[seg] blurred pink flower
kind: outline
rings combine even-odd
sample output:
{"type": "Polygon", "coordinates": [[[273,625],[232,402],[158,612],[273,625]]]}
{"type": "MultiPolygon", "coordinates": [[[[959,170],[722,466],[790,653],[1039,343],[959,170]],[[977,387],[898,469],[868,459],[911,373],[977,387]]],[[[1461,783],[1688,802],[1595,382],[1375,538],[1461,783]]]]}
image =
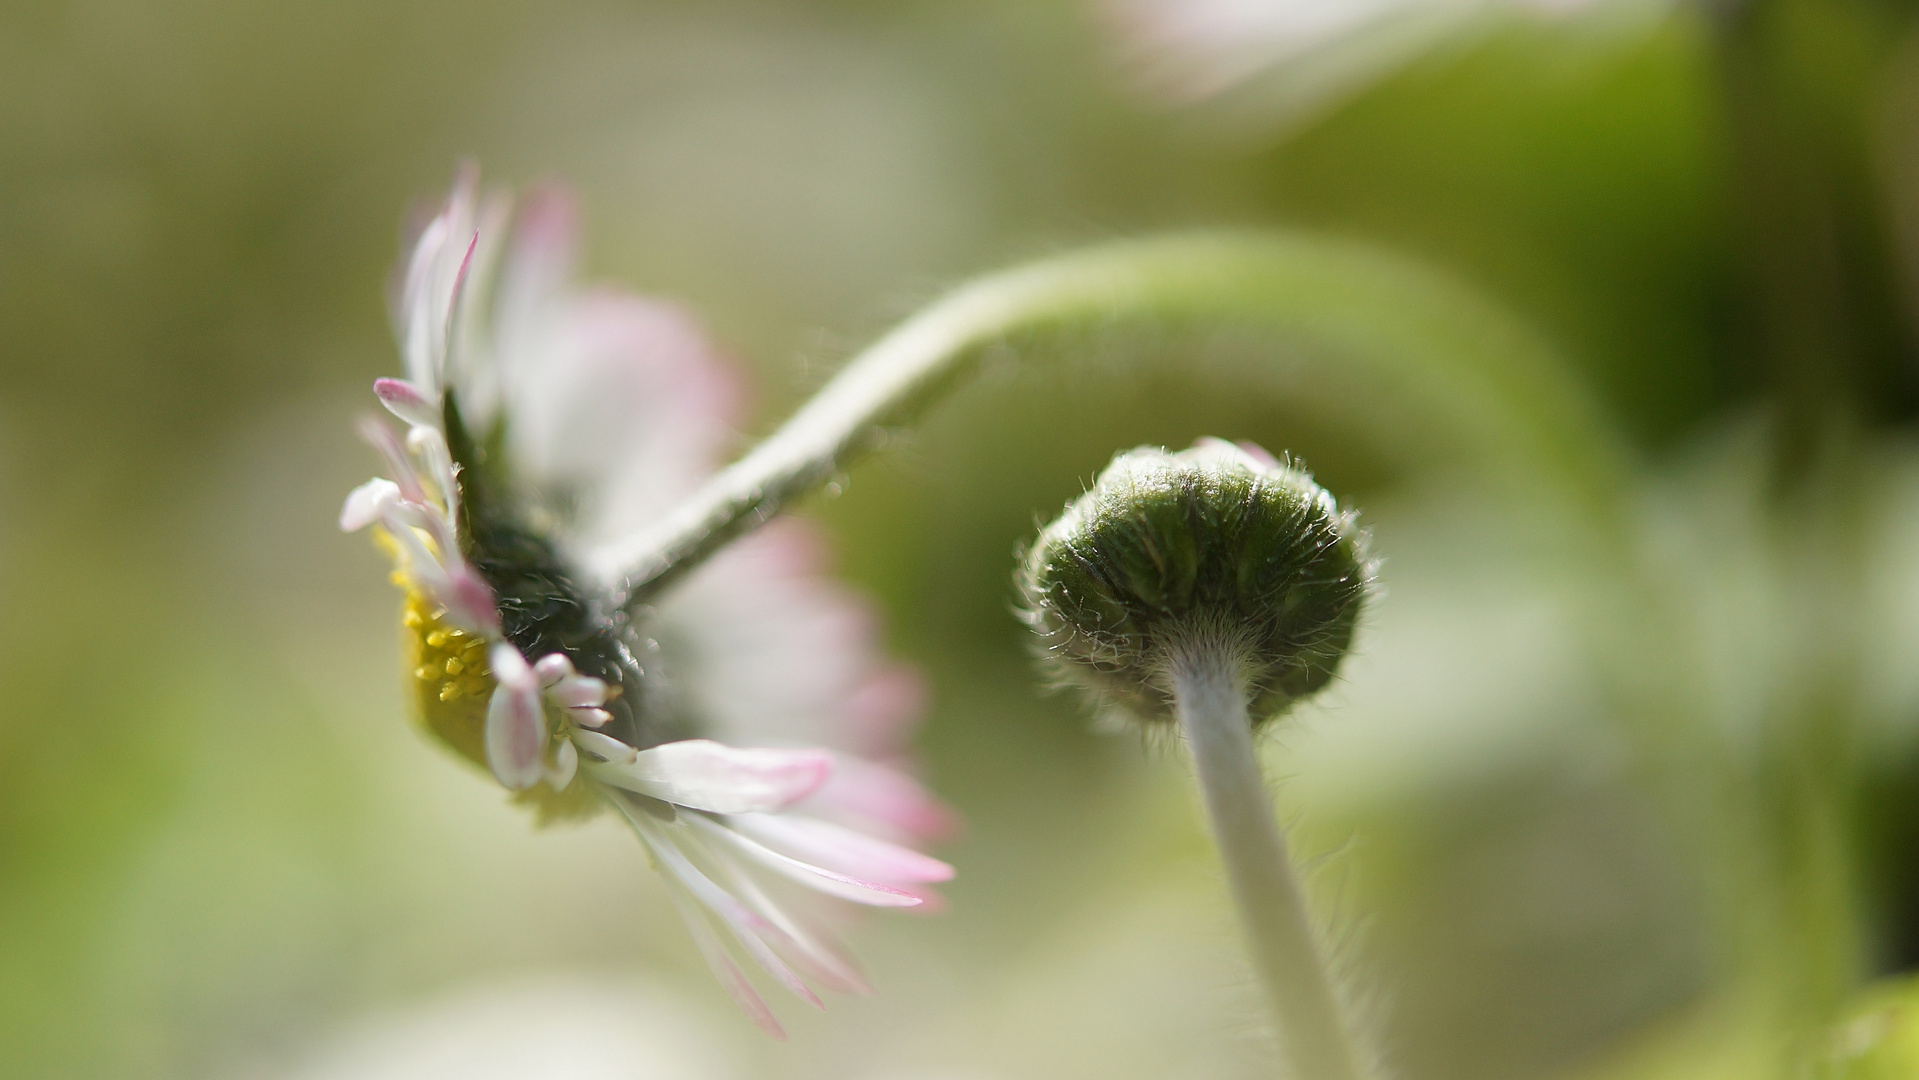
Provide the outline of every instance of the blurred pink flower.
{"type": "Polygon", "coordinates": [[[1287,118],[1302,115],[1355,91],[1442,42],[1485,30],[1510,17],[1564,18],[1599,8],[1631,13],[1636,19],[1662,12],[1667,0],[1101,0],[1100,7],[1130,74],[1150,95],[1173,104],[1192,104],[1258,82],[1264,91],[1261,111],[1287,118]]]}
{"type": "Polygon", "coordinates": [[[340,519],[343,529],[376,528],[406,591],[423,719],[432,730],[549,818],[614,806],[655,857],[701,951],[735,1001],[771,1035],[783,1032],[733,958],[721,934],[797,997],[821,1004],[803,977],[836,990],[866,992],[866,982],[795,897],[813,892],[875,906],[916,906],[937,898],[928,886],[951,877],[950,867],[913,849],[951,828],[950,814],[901,766],[922,699],[914,673],[880,659],[870,610],[822,574],[823,540],[803,522],[781,521],[740,540],[693,572],[652,613],[635,622],[602,606],[616,581],[610,546],[661,516],[714,470],[733,439],[742,396],[739,381],[684,312],[663,302],[572,286],[575,224],[569,196],[551,187],[529,194],[515,210],[504,196],[482,200],[470,169],[416,239],[394,307],[408,378],[378,380],[375,394],[409,428],[403,440],[378,423],[366,432],[393,474],[354,490],[340,519]]]}

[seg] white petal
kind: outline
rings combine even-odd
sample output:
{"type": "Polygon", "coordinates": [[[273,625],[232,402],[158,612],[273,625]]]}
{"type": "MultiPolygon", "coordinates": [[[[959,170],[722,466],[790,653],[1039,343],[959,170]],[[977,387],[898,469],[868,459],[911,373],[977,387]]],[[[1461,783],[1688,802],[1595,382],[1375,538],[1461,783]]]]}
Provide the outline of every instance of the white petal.
{"type": "Polygon", "coordinates": [[[496,336],[502,362],[524,372],[551,343],[555,319],[561,314],[574,262],[576,225],[571,195],[563,189],[548,187],[528,191],[521,204],[503,259],[494,301],[496,336]]]}
{"type": "Polygon", "coordinates": [[[1210,435],[1197,439],[1188,453],[1196,452],[1240,465],[1256,473],[1274,472],[1281,467],[1279,460],[1259,444],[1244,440],[1233,443],[1210,435]]]}
{"type": "Polygon", "coordinates": [[[564,653],[554,652],[541,657],[534,665],[534,670],[543,686],[551,687],[563,679],[573,675],[574,668],[570,660],[564,653]]]}
{"type": "Polygon", "coordinates": [[[537,691],[539,687],[531,668],[517,648],[506,642],[494,642],[490,648],[488,657],[493,676],[501,685],[508,685],[522,691],[537,691]]]}
{"type": "MultiPolygon", "coordinates": [[[[706,880],[678,849],[671,831],[632,804],[630,799],[616,796],[612,800],[654,857],[657,866],[667,871],[663,876],[672,899],[704,959],[734,1002],[768,1034],[783,1041],[786,1036],[769,1008],[740,971],[712,931],[706,914],[720,914],[705,902],[716,892],[723,903],[733,899],[706,880]],[[704,884],[704,894],[693,884],[696,880],[704,884]]],[[[751,912],[745,912],[746,920],[728,924],[743,945],[755,938],[751,912]]]]}
{"type": "Polygon", "coordinates": [[[621,765],[629,764],[637,758],[638,752],[636,748],[598,732],[575,730],[570,737],[579,747],[603,760],[621,765]]]}
{"type": "Polygon", "coordinates": [[[579,761],[578,752],[571,741],[563,741],[554,753],[555,761],[546,771],[545,778],[550,787],[556,792],[564,790],[572,781],[577,772],[579,761]]]}
{"type": "Polygon", "coordinates": [[[569,707],[566,712],[575,724],[595,728],[606,724],[611,718],[611,713],[602,708],[594,707],[569,707]]]}
{"type": "Polygon", "coordinates": [[[438,405],[420,388],[403,379],[382,378],[374,382],[374,392],[385,407],[397,417],[411,425],[437,427],[441,422],[438,405]]]}
{"type": "Polygon", "coordinates": [[[459,493],[454,466],[444,435],[437,427],[416,426],[409,430],[406,440],[407,447],[421,462],[420,474],[433,483],[450,519],[457,518],[459,510],[459,493]]]}
{"type": "Polygon", "coordinates": [[[399,548],[406,572],[416,586],[428,592],[437,601],[442,603],[441,594],[449,591],[449,580],[446,569],[435,552],[428,546],[408,520],[411,515],[402,502],[388,505],[380,520],[399,548]]]}
{"type": "MultiPolygon", "coordinates": [[[[499,632],[500,620],[497,606],[490,588],[470,569],[462,564],[448,568],[446,583],[436,591],[436,598],[446,610],[448,621],[462,629],[488,636],[499,632]]],[[[529,677],[529,683],[535,706],[539,700],[537,681],[529,677]]]]}
{"type": "Polygon", "coordinates": [[[489,653],[489,662],[498,684],[490,700],[485,731],[485,742],[489,766],[501,784],[512,790],[521,790],[537,784],[542,776],[542,756],[546,739],[545,725],[537,681],[516,648],[506,642],[494,643],[489,653]]]}
{"type": "Polygon", "coordinates": [[[840,992],[871,996],[876,991],[828,935],[805,926],[777,904],[747,872],[730,860],[721,860],[721,868],[728,874],[727,885],[732,894],[785,934],[785,940],[773,942],[784,956],[815,981],[840,992]]]}
{"type": "Polygon", "coordinates": [[[905,743],[920,700],[915,679],[882,662],[874,610],[817,570],[825,555],[825,538],[805,522],[779,520],[725,549],[694,573],[661,607],[659,614],[688,658],[683,681],[711,726],[703,730],[713,738],[737,745],[803,745],[885,756],[905,743]]]}
{"type": "MultiPolygon", "coordinates": [[[[723,988],[741,1010],[765,1033],[776,1040],[785,1041],[787,1037],[770,1008],[727,953],[697,904],[669,874],[669,893],[700,953],[723,988]]],[[[658,850],[657,844],[649,843],[649,849],[658,850]]]]}
{"type": "Polygon", "coordinates": [[[352,490],[346,500],[339,521],[339,527],[346,532],[355,532],[381,519],[400,498],[398,486],[389,480],[377,478],[367,482],[352,490]]]}
{"type": "Polygon", "coordinates": [[[388,425],[371,416],[363,417],[358,427],[359,434],[386,460],[392,479],[399,486],[402,499],[416,503],[426,503],[427,496],[419,481],[416,468],[400,440],[388,425]]]}
{"type": "Polygon", "coordinates": [[[430,284],[435,266],[448,239],[449,223],[443,214],[429,223],[417,239],[411,258],[402,295],[400,318],[403,334],[402,348],[408,377],[415,385],[437,391],[440,386],[439,357],[435,354],[432,327],[433,320],[430,284]]]}
{"type": "Polygon", "coordinates": [[[457,551],[457,545],[449,522],[438,508],[428,503],[408,499],[403,488],[401,498],[382,505],[382,521],[391,532],[417,529],[426,533],[437,550],[426,554],[432,562],[442,565],[457,564],[457,559],[444,558],[444,553],[457,551]]]}
{"type": "Polygon", "coordinates": [[[545,693],[547,699],[564,708],[570,709],[583,708],[597,708],[607,701],[607,684],[600,679],[576,675],[547,686],[545,693]]]}
{"type": "Polygon", "coordinates": [[[766,1003],[725,950],[700,911],[681,889],[668,889],[681,916],[703,958],[723,988],[736,1004],[765,1034],[778,1041],[787,1041],[787,1035],[766,1003]]]}
{"type": "Polygon", "coordinates": [[[630,760],[588,764],[589,773],[604,783],[687,807],[721,813],[779,810],[818,789],[829,778],[833,763],[830,754],[815,750],[740,749],[705,740],[689,740],[662,745],[632,754],[630,760]]]}
{"type": "MultiPolygon", "coordinates": [[[[569,658],[562,653],[555,652],[542,657],[534,666],[535,673],[544,688],[547,700],[570,711],[589,710],[597,711],[608,700],[607,683],[597,678],[577,675],[569,658]]],[[[590,718],[585,721],[593,726],[605,722],[605,718],[590,718]]]]}
{"type": "Polygon", "coordinates": [[[955,873],[950,865],[921,853],[842,826],[797,814],[787,815],[744,814],[728,819],[736,829],[783,853],[862,878],[893,883],[923,883],[949,881],[955,873]]]}
{"type": "Polygon", "coordinates": [[[639,827],[644,835],[655,841],[652,847],[662,866],[697,900],[721,919],[745,951],[770,975],[796,996],[823,1010],[824,1005],[817,996],[769,947],[764,935],[779,935],[778,929],[708,878],[677,848],[675,829],[650,822],[639,827]]]}
{"type": "Polygon", "coordinates": [[[440,373],[443,381],[450,379],[453,339],[463,301],[465,283],[479,245],[479,235],[471,220],[470,211],[467,215],[466,241],[457,261],[439,285],[434,301],[440,320],[434,325],[436,354],[440,364],[440,373]]]}
{"type": "Polygon", "coordinates": [[[872,906],[897,907],[917,906],[924,902],[922,897],[880,883],[862,880],[801,861],[772,850],[719,823],[701,815],[687,815],[684,820],[707,835],[725,841],[750,858],[820,892],[872,906]]]}
{"type": "Polygon", "coordinates": [[[857,827],[864,833],[912,843],[946,837],[958,829],[956,814],[941,804],[917,779],[898,769],[851,755],[836,755],[835,772],[830,782],[806,802],[806,810],[857,827]]]}
{"type": "Polygon", "coordinates": [[[497,301],[486,303],[475,302],[495,295],[493,288],[494,273],[513,212],[514,199],[505,191],[496,191],[482,198],[475,220],[476,243],[470,257],[463,286],[464,299],[457,305],[445,376],[447,385],[458,387],[462,412],[475,427],[485,426],[481,422],[498,415],[500,390],[497,368],[497,348],[483,327],[489,322],[496,323],[497,301]]]}

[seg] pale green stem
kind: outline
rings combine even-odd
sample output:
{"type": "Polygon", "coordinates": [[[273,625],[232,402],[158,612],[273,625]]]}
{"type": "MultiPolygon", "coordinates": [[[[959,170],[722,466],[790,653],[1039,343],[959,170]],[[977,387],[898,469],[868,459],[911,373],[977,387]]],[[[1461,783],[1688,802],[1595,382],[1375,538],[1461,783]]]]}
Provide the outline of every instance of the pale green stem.
{"type": "MultiPolygon", "coordinates": [[[[1618,551],[1624,457],[1583,395],[1564,377],[1552,353],[1471,293],[1405,260],[1354,243],[1291,235],[1200,234],[1107,244],[980,278],[928,307],[861,353],[771,437],[713,478],[658,525],[595,558],[599,569],[622,573],[627,606],[643,606],[663,586],[739,534],[768,520],[789,502],[819,486],[962,380],[988,351],[1036,336],[1172,329],[1239,329],[1292,345],[1299,379],[1342,400],[1368,402],[1359,420],[1379,425],[1383,442],[1417,442],[1426,430],[1468,448],[1490,470],[1522,478],[1539,499],[1568,503],[1583,536],[1618,551]]],[[[1415,460],[1431,455],[1430,445],[1395,447],[1415,460]]]]}
{"type": "Polygon", "coordinates": [[[1255,752],[1244,681],[1235,658],[1227,650],[1199,646],[1172,658],[1171,673],[1176,715],[1193,760],[1205,807],[1248,942],[1250,956],[1272,1003],[1288,1080],[1358,1080],[1363,1075],[1347,1021],[1274,812],[1255,752]]]}
{"type": "Polygon", "coordinates": [[[708,555],[827,481],[966,378],[984,355],[1049,339],[1054,345],[1115,332],[1239,332],[1270,346],[1276,362],[1246,368],[1248,381],[1272,377],[1275,392],[1346,408],[1338,417],[1411,468],[1448,455],[1471,462],[1480,474],[1515,486],[1537,522],[1554,522],[1571,561],[1593,567],[1588,597],[1603,613],[1598,648],[1614,656],[1621,710],[1662,780],[1669,803],[1719,872],[1709,874],[1722,955],[1735,968],[1764,953],[1775,932],[1752,915],[1749,896],[1760,884],[1751,789],[1725,762],[1726,749],[1700,720],[1697,667],[1662,591],[1637,552],[1628,457],[1554,351],[1477,294],[1412,261],[1358,243],[1290,234],[1201,234],[1119,242],[1086,249],[980,278],[924,309],[862,352],[768,440],[716,475],[655,527],[596,557],[593,567],[624,582],[616,602],[635,612],[708,555]]]}

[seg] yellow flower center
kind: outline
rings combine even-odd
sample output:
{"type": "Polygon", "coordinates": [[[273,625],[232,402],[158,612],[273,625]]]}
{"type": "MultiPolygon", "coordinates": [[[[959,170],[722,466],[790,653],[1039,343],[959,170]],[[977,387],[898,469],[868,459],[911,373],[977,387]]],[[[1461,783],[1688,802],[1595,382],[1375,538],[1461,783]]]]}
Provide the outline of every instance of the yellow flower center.
{"type": "MultiPolygon", "coordinates": [[[[406,593],[402,621],[405,632],[405,654],[410,672],[409,685],[421,724],[442,742],[482,769],[488,769],[484,728],[495,683],[488,660],[488,639],[444,623],[440,607],[416,589],[399,568],[394,571],[391,580],[406,593]]],[[[532,810],[540,824],[589,817],[601,808],[601,800],[577,774],[563,791],[555,791],[546,781],[513,794],[513,801],[532,810]]],[[[398,561],[398,546],[383,530],[375,529],[374,540],[381,549],[398,561]]],[[[566,724],[551,724],[552,748],[568,738],[566,724]]]]}
{"type": "Polygon", "coordinates": [[[436,606],[409,587],[402,619],[406,632],[407,656],[411,669],[410,685],[422,723],[435,735],[465,757],[484,767],[486,763],[484,732],[489,700],[495,684],[487,660],[488,643],[484,638],[445,624],[439,617],[436,606]]]}

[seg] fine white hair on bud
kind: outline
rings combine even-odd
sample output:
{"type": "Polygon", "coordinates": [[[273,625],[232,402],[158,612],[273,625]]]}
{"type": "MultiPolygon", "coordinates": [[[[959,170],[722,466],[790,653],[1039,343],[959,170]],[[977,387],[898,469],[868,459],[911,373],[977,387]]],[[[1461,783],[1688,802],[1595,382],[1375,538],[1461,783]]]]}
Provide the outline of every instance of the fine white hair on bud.
{"type": "Polygon", "coordinates": [[[1375,572],[1364,532],[1303,469],[1254,446],[1207,439],[1180,453],[1147,446],[1117,455],[1093,486],[1041,532],[1018,573],[1027,621],[1038,634],[1043,654],[1066,678],[1144,723],[1177,727],[1188,750],[1255,966],[1274,1006],[1285,1075],[1320,1080],[1364,1080],[1368,1058],[1342,1003],[1258,767],[1253,728],[1329,682],[1346,652],[1375,572]]]}
{"type": "Polygon", "coordinates": [[[1206,438],[1184,452],[1146,446],[1118,454],[1091,487],[1038,535],[1017,575],[1025,622],[1036,632],[1041,655],[1063,680],[1091,692],[1100,704],[1144,723],[1171,723],[1175,713],[1173,669],[1200,650],[1239,668],[1254,724],[1268,722],[1330,681],[1351,643],[1354,627],[1375,576],[1366,533],[1302,467],[1253,445],[1206,438]]]}

